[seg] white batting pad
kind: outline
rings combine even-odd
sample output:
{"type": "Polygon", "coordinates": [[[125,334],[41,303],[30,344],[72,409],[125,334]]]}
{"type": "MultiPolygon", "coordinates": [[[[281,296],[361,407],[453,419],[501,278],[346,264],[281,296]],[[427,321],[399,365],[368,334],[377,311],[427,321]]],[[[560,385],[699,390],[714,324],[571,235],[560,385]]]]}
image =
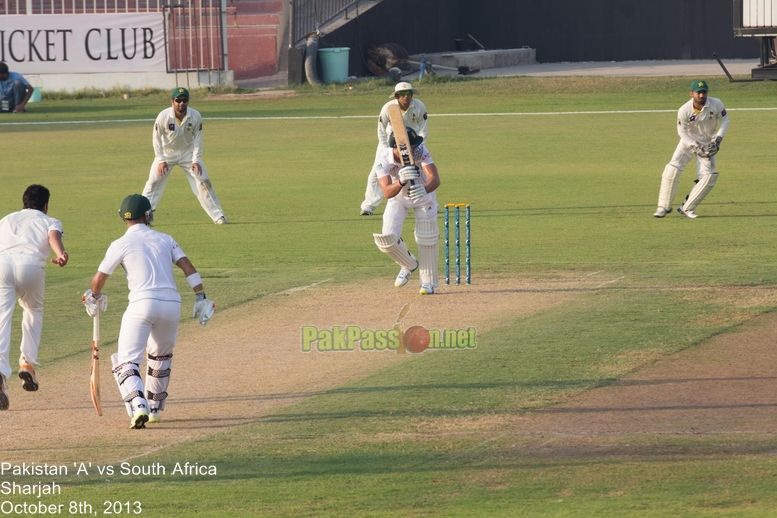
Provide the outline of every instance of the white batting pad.
{"type": "Polygon", "coordinates": [[[167,390],[169,384],[170,378],[172,354],[164,356],[154,356],[147,354],[147,371],[145,380],[146,392],[146,398],[148,402],[150,412],[164,410],[165,402],[168,395],[167,390]]]}
{"type": "Polygon", "coordinates": [[[668,211],[672,206],[673,201],[676,194],[680,178],[680,171],[671,165],[667,164],[663,173],[659,192],[658,207],[662,208],[668,211]]]}
{"type": "Polygon", "coordinates": [[[683,210],[688,211],[694,210],[709,193],[715,185],[719,174],[717,173],[714,173],[702,176],[692,189],[687,199],[683,205],[683,210]]]}
{"type": "Polygon", "coordinates": [[[418,248],[418,253],[420,265],[419,272],[419,276],[421,284],[430,284],[436,288],[439,284],[438,273],[439,251],[439,229],[436,220],[416,220],[415,233],[415,237],[418,248]]]}
{"type": "Polygon", "coordinates": [[[415,257],[408,249],[405,243],[400,236],[393,234],[381,235],[383,234],[373,234],[375,242],[379,249],[397,262],[401,266],[413,270],[417,267],[418,263],[415,257]]]}
{"type": "Polygon", "coordinates": [[[131,362],[127,362],[118,364],[118,356],[115,352],[111,357],[113,367],[112,371],[129,416],[133,418],[133,410],[144,406],[147,411],[148,407],[144,394],[143,379],[140,377],[139,366],[131,362]]]}

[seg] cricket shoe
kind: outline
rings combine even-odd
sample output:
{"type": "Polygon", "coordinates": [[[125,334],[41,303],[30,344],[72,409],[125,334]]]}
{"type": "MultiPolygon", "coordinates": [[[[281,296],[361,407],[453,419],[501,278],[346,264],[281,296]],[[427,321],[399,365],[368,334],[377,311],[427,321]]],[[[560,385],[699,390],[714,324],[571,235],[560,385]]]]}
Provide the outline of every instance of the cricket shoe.
{"type": "Polygon", "coordinates": [[[228,219],[224,216],[223,215],[217,219],[214,223],[217,225],[229,224],[228,223],[228,219]]]}
{"type": "Polygon", "coordinates": [[[6,381],[5,377],[0,373],[0,411],[9,409],[9,401],[7,388],[6,381]]]}
{"type": "Polygon", "coordinates": [[[360,214],[360,216],[369,216],[373,214],[373,211],[369,209],[361,209],[360,214]]]}
{"type": "Polygon", "coordinates": [[[662,218],[666,216],[668,214],[672,212],[672,208],[666,209],[662,207],[658,207],[653,216],[657,218],[662,218]]]}
{"type": "Polygon", "coordinates": [[[161,422],[161,414],[159,409],[157,408],[150,408],[149,410],[148,423],[157,423],[161,422]]]}
{"type": "Polygon", "coordinates": [[[149,421],[149,415],[146,410],[143,409],[136,411],[131,420],[130,429],[140,429],[145,428],[145,423],[149,421]]]}
{"type": "Polygon", "coordinates": [[[30,364],[23,360],[19,368],[18,376],[23,382],[23,389],[26,391],[38,391],[39,385],[35,373],[34,367],[30,364]]]}
{"type": "Polygon", "coordinates": [[[685,216],[685,217],[693,219],[697,218],[699,216],[692,210],[684,210],[684,206],[680,206],[682,207],[678,208],[678,213],[685,216]]]}
{"type": "Polygon", "coordinates": [[[419,263],[417,262],[416,266],[411,270],[407,268],[402,267],[395,281],[395,287],[399,288],[407,284],[409,280],[411,275],[418,267],[419,263]]]}
{"type": "Polygon", "coordinates": [[[434,294],[434,287],[430,284],[424,284],[421,286],[420,293],[422,295],[430,295],[434,294]]]}

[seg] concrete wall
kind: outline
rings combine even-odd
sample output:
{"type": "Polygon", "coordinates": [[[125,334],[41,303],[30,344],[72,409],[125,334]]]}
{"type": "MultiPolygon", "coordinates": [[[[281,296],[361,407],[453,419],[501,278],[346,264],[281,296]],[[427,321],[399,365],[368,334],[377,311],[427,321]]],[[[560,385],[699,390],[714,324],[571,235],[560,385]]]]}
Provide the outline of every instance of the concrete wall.
{"type": "Polygon", "coordinates": [[[733,7],[730,0],[414,0],[385,0],[349,24],[323,36],[320,46],[351,47],[349,70],[350,75],[369,75],[364,61],[368,47],[388,43],[400,43],[410,54],[455,51],[455,39],[471,34],[488,49],[507,49],[528,46],[536,49],[538,62],[613,61],[679,59],[711,59],[713,51],[723,58],[759,58],[759,41],[753,38],[736,38],[733,34],[733,7]]]}

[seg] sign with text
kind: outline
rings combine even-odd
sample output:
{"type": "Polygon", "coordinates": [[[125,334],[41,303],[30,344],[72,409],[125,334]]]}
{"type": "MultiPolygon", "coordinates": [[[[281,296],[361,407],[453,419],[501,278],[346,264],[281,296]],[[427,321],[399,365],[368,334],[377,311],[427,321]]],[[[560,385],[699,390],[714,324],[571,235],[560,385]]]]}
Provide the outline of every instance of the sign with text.
{"type": "Polygon", "coordinates": [[[0,60],[8,64],[10,70],[23,74],[157,72],[166,72],[164,29],[163,13],[129,13],[122,14],[34,15],[16,15],[0,16],[0,60]]]}

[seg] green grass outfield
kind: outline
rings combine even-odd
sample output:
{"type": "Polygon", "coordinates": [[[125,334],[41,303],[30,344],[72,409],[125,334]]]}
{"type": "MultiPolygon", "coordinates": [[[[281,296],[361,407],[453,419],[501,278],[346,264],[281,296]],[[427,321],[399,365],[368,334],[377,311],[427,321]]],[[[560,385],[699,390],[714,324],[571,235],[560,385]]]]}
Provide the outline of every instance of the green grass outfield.
{"type": "MultiPolygon", "coordinates": [[[[718,158],[719,184],[697,210],[700,219],[653,218],[661,172],[676,146],[675,113],[688,98],[690,78],[517,78],[439,81],[418,86],[431,113],[429,146],[442,178],[438,201],[472,203],[473,278],[548,278],[575,271],[605,270],[624,279],[617,289],[586,293],[569,303],[511,322],[478,337],[478,348],[469,355],[426,355],[209,438],[166,448],[135,462],[169,464],[185,460],[218,467],[218,476],[173,476],[106,480],[91,475],[67,490],[68,499],[79,501],[134,501],[142,494],[145,516],[769,516],[777,509],[775,439],[770,435],[727,438],[723,449],[719,437],[633,437],[613,455],[525,455],[525,440],[510,432],[515,418],[534,408],[563,403],[576,394],[609,383],[654,359],[689,347],[774,308],[771,291],[777,283],[775,168],[777,84],[710,81],[710,95],[724,100],[732,122],[718,158]],[[488,419],[488,431],[456,425],[468,419],[488,419]],[[429,433],[441,423],[453,423],[456,434],[429,433]],[[733,286],[742,291],[736,303],[722,293],[733,286]]],[[[392,88],[377,81],[322,89],[300,88],[298,96],[270,99],[220,100],[193,89],[192,104],[205,118],[203,158],[231,224],[220,228],[209,221],[177,170],[156,213],[156,229],[173,234],[195,263],[220,311],[328,277],[345,284],[395,275],[396,270],[370,239],[379,220],[357,216],[374,153],[376,115],[392,88]]],[[[50,214],[63,221],[71,264],[49,269],[41,361],[47,365],[80,361],[85,345],[72,338],[83,332],[83,310],[79,302],[108,244],[123,232],[117,213],[122,197],[142,190],[152,158],[151,127],[156,114],[169,103],[165,94],[152,92],[122,100],[118,95],[92,99],[46,98],[26,114],[0,116],[0,214],[21,209],[21,192],[32,182],[51,188],[50,214]]],[[[116,336],[121,313],[116,306],[104,316],[104,336],[116,336]]],[[[695,175],[691,165],[682,177],[678,198],[688,193],[695,175]]],[[[121,300],[122,282],[112,281],[113,300],[121,300]]]]}

